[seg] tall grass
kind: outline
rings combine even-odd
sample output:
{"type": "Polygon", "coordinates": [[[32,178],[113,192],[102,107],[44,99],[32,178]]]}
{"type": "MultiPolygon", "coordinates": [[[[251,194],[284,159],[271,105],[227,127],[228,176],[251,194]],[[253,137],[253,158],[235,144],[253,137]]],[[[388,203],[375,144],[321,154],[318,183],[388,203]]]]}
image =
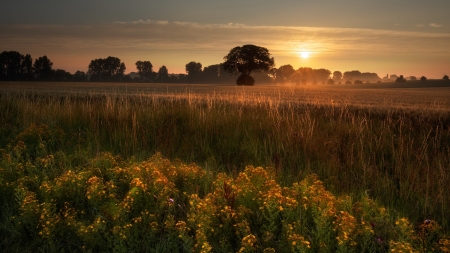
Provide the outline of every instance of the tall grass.
{"type": "Polygon", "coordinates": [[[105,151],[126,158],[132,157],[141,162],[159,151],[168,159],[179,159],[187,163],[194,162],[214,173],[223,171],[235,176],[247,165],[273,167],[281,185],[290,185],[313,173],[317,174],[331,192],[359,197],[368,195],[391,210],[395,210],[417,223],[429,218],[438,221],[445,230],[449,229],[450,222],[448,218],[450,195],[450,130],[450,113],[446,111],[388,109],[356,107],[343,104],[305,104],[293,101],[284,102],[282,96],[260,97],[242,93],[197,95],[187,92],[180,94],[142,94],[126,95],[116,93],[51,95],[39,93],[2,93],[0,99],[0,147],[7,150],[17,141],[19,134],[33,124],[37,126],[45,125],[55,133],[50,138],[54,150],[64,154],[64,165],[69,169],[87,164],[91,158],[105,151]]]}

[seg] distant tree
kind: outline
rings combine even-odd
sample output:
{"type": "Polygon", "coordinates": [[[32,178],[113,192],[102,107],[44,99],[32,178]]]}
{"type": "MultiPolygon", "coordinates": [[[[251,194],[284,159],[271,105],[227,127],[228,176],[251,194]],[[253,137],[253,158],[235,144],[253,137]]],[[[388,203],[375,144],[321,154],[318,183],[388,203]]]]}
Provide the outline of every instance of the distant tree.
{"type": "Polygon", "coordinates": [[[156,74],[153,70],[153,66],[151,62],[149,61],[137,61],[135,64],[138,71],[138,73],[142,82],[149,82],[153,81],[156,75],[156,74]]]}
{"type": "Polygon", "coordinates": [[[109,57],[103,59],[101,58],[92,60],[88,67],[88,73],[90,77],[90,81],[120,81],[124,75],[126,68],[124,63],[118,58],[109,56],[109,57]]]}
{"type": "Polygon", "coordinates": [[[346,81],[345,84],[347,85],[351,85],[353,83],[350,81],[346,81]]]}
{"type": "Polygon", "coordinates": [[[71,73],[67,72],[66,71],[61,69],[57,69],[56,71],[55,69],[52,75],[53,77],[53,81],[65,82],[72,81],[73,77],[73,75],[71,73]]]}
{"type": "Polygon", "coordinates": [[[362,73],[361,72],[357,70],[352,70],[354,71],[350,71],[344,72],[343,76],[343,80],[347,81],[351,81],[358,80],[368,82],[377,82],[381,80],[381,78],[375,73],[366,72],[362,73]]]}
{"type": "Polygon", "coordinates": [[[395,81],[395,82],[400,83],[406,82],[406,79],[402,76],[404,75],[400,75],[395,81]]]}
{"type": "Polygon", "coordinates": [[[410,76],[409,79],[413,81],[417,80],[417,77],[413,76],[410,76]]]}
{"type": "Polygon", "coordinates": [[[347,71],[343,73],[343,79],[346,81],[352,81],[356,80],[361,77],[361,72],[357,70],[352,70],[354,71],[347,71]]]}
{"type": "Polygon", "coordinates": [[[133,82],[133,81],[132,77],[128,74],[126,75],[124,75],[121,81],[124,82],[133,82]]]}
{"type": "Polygon", "coordinates": [[[323,69],[323,68],[321,69],[314,69],[314,73],[315,79],[317,82],[325,83],[330,77],[331,73],[331,71],[327,69],[323,69]]]}
{"type": "Polygon", "coordinates": [[[202,78],[203,82],[210,83],[216,83],[220,81],[221,68],[220,64],[214,64],[216,65],[212,65],[205,67],[204,68],[202,72],[202,78]]]}
{"type": "Polygon", "coordinates": [[[391,74],[393,75],[390,75],[390,81],[394,81],[399,77],[395,74],[391,74]]]}
{"type": "Polygon", "coordinates": [[[36,59],[33,65],[34,73],[36,76],[37,80],[39,80],[48,81],[52,79],[52,74],[54,73],[52,70],[53,63],[50,60],[46,55],[43,56],[36,59]]]}
{"type": "Polygon", "coordinates": [[[420,79],[420,81],[427,81],[427,78],[424,76],[423,75],[420,79]]]}
{"type": "Polygon", "coordinates": [[[251,76],[251,72],[266,72],[270,70],[275,64],[274,59],[266,48],[253,45],[244,45],[243,47],[239,46],[232,49],[230,51],[224,58],[224,68],[228,73],[232,74],[241,73],[236,82],[239,85],[254,85],[254,80],[251,76]]]}
{"type": "Polygon", "coordinates": [[[275,71],[275,81],[280,83],[284,83],[292,81],[292,76],[293,76],[295,72],[294,68],[291,65],[287,64],[289,65],[284,65],[279,67],[278,69],[274,69],[275,71]]]}
{"type": "Polygon", "coordinates": [[[166,67],[166,66],[163,65],[158,71],[157,78],[157,82],[164,83],[166,83],[170,81],[168,70],[166,67]]]}
{"type": "Polygon", "coordinates": [[[202,64],[199,62],[191,61],[185,65],[185,69],[187,74],[187,81],[191,83],[194,83],[199,81],[201,77],[202,71],[202,64]]]}
{"type": "Polygon", "coordinates": [[[333,80],[336,82],[341,82],[343,74],[341,73],[343,72],[338,71],[334,71],[333,74],[333,80]]]}
{"type": "Polygon", "coordinates": [[[302,83],[300,84],[305,85],[309,82],[314,82],[316,79],[314,70],[311,68],[306,67],[302,67],[298,69],[297,69],[294,74],[292,78],[297,84],[302,83]]]}
{"type": "Polygon", "coordinates": [[[0,80],[20,80],[32,78],[32,66],[28,63],[32,60],[30,55],[24,56],[18,52],[14,51],[5,51],[0,54],[0,80]]]}
{"type": "Polygon", "coordinates": [[[363,81],[359,80],[355,80],[354,82],[355,86],[357,84],[363,84],[363,81]]]}
{"type": "Polygon", "coordinates": [[[361,80],[363,80],[367,82],[367,83],[380,81],[382,79],[375,73],[365,72],[360,74],[362,75],[358,78],[361,80]]]}
{"type": "Polygon", "coordinates": [[[334,81],[331,77],[329,80],[328,78],[327,84],[330,85],[334,85],[335,82],[334,81]]]}
{"type": "Polygon", "coordinates": [[[31,56],[32,55],[26,54],[22,63],[22,80],[32,80],[34,79],[33,74],[33,64],[31,56]]]}
{"type": "Polygon", "coordinates": [[[448,75],[444,75],[443,80],[449,80],[449,76],[448,75]]]}
{"type": "Polygon", "coordinates": [[[81,71],[76,71],[74,75],[73,76],[72,80],[76,82],[85,82],[89,79],[88,78],[85,72],[81,71]]]}

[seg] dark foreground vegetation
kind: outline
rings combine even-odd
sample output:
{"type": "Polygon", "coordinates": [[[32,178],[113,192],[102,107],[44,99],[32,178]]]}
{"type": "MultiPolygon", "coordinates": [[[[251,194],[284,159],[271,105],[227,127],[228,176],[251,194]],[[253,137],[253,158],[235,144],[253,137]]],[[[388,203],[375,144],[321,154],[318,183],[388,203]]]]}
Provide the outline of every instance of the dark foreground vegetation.
{"type": "Polygon", "coordinates": [[[37,93],[2,93],[0,97],[0,246],[8,251],[40,250],[46,252],[76,251],[97,252],[192,252],[318,252],[387,252],[393,250],[401,252],[420,251],[448,252],[450,243],[449,237],[450,175],[450,113],[446,111],[387,109],[379,110],[357,107],[275,101],[263,98],[250,101],[215,97],[191,98],[189,94],[174,96],[103,94],[46,95],[37,93]]]}

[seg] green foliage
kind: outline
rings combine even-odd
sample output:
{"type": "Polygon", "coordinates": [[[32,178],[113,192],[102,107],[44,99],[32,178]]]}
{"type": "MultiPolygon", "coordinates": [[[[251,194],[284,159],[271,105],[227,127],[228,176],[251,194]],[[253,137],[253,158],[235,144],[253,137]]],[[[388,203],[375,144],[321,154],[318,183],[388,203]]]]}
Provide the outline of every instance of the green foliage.
{"type": "Polygon", "coordinates": [[[58,252],[64,251],[83,252],[274,252],[381,252],[404,249],[432,252],[449,250],[449,240],[435,220],[427,220],[414,230],[406,218],[399,218],[394,224],[395,216],[369,198],[363,197],[356,201],[347,196],[337,197],[327,190],[317,176],[313,174],[289,187],[281,187],[276,181],[276,175],[273,169],[256,168],[249,166],[234,178],[220,172],[213,180],[211,173],[194,164],[188,165],[177,162],[173,163],[158,154],[143,162],[123,161],[109,153],[101,153],[88,164],[73,171],[60,168],[64,173],[53,179],[41,180],[37,177],[22,176],[15,180],[0,180],[0,190],[4,192],[13,190],[14,194],[4,197],[2,207],[1,247],[6,250],[58,252]],[[201,185],[210,186],[204,189],[201,185]]]}
{"type": "Polygon", "coordinates": [[[42,251],[82,251],[81,245],[89,246],[90,251],[138,251],[142,249],[176,251],[202,247],[232,251],[277,251],[281,248],[302,251],[306,250],[340,252],[362,251],[381,252],[391,249],[415,249],[429,251],[447,247],[450,242],[444,235],[448,230],[449,178],[446,173],[450,136],[447,128],[450,118],[446,111],[353,108],[345,105],[303,104],[255,98],[249,99],[243,95],[198,98],[190,94],[163,97],[143,95],[71,95],[1,94],[0,101],[0,220],[1,246],[11,251],[27,251],[38,248],[42,251]],[[265,174],[259,169],[241,171],[248,163],[272,168],[265,174]],[[298,205],[308,205],[303,209],[291,209],[285,197],[296,199],[298,205]],[[198,223],[216,230],[215,237],[211,238],[209,230],[194,229],[198,223]],[[320,195],[313,204],[305,201],[306,192],[320,195]],[[200,213],[190,201],[212,208],[200,213]],[[159,151],[166,155],[173,163],[158,156],[146,159],[159,151]],[[323,178],[322,182],[307,176],[314,173],[323,178]],[[184,165],[176,159],[189,163],[194,162],[202,166],[184,165]],[[133,218],[141,217],[145,222],[135,224],[133,218]],[[434,220],[431,226],[423,226],[425,220],[434,220]],[[144,224],[155,224],[153,229],[144,224]]]}

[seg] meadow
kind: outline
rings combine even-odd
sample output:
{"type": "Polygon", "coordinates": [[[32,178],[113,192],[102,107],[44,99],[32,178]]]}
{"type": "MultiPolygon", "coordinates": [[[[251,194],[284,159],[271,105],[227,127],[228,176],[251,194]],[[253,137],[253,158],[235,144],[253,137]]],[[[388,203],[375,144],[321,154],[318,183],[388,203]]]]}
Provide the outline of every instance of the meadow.
{"type": "Polygon", "coordinates": [[[253,87],[240,87],[223,85],[131,84],[107,83],[0,83],[0,246],[8,251],[73,252],[397,252],[450,252],[450,222],[448,214],[450,206],[450,88],[445,82],[429,82],[400,86],[393,84],[350,86],[339,85],[331,86],[257,85],[253,87]]]}

